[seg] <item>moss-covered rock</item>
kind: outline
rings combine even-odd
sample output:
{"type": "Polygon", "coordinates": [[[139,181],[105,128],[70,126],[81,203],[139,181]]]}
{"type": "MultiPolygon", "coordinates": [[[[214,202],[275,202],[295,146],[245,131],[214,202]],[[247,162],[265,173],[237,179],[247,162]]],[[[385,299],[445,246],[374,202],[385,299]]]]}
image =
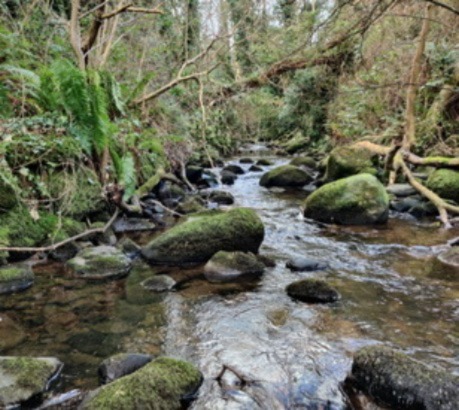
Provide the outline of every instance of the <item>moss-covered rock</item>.
{"type": "Polygon", "coordinates": [[[309,144],[309,140],[305,138],[300,134],[297,134],[287,142],[284,146],[286,152],[290,154],[294,154],[307,148],[309,144]]]}
{"type": "Polygon", "coordinates": [[[292,165],[298,167],[304,167],[314,169],[317,167],[317,161],[310,157],[297,157],[292,160],[291,159],[290,165],[292,165]]]}
{"type": "Polygon", "coordinates": [[[307,184],[312,181],[312,176],[305,171],[295,166],[289,165],[285,165],[276,168],[264,174],[260,180],[260,185],[266,187],[301,187],[307,184]]]}
{"type": "Polygon", "coordinates": [[[286,287],[286,293],[293,299],[308,303],[329,303],[334,302],[340,299],[339,293],[325,281],[313,279],[306,279],[292,283],[286,287]]]}
{"type": "Polygon", "coordinates": [[[177,210],[180,213],[184,214],[188,214],[200,212],[204,211],[206,209],[203,202],[204,202],[201,198],[197,197],[189,197],[183,202],[178,205],[177,210]]]}
{"type": "Polygon", "coordinates": [[[74,258],[70,259],[67,263],[70,268],[79,276],[89,279],[102,279],[123,277],[131,270],[132,262],[122,251],[114,247],[108,246],[99,246],[97,247],[84,249],[77,254],[74,258]]]}
{"type": "Polygon", "coordinates": [[[50,379],[56,377],[62,368],[62,364],[58,359],[52,358],[7,357],[0,357],[0,408],[8,408],[14,405],[28,400],[38,395],[47,390],[50,379]]]}
{"type": "Polygon", "coordinates": [[[17,264],[15,265],[9,265],[0,267],[0,294],[10,293],[26,289],[32,285],[34,281],[34,275],[29,265],[21,264],[17,264]]]}
{"type": "Polygon", "coordinates": [[[237,281],[256,278],[260,277],[263,274],[265,266],[257,258],[254,254],[241,252],[231,252],[219,251],[207,262],[204,268],[204,274],[207,280],[214,282],[224,282],[237,281]]]}
{"type": "Polygon", "coordinates": [[[389,201],[388,195],[384,187],[374,176],[367,174],[361,174],[341,179],[324,185],[310,195],[305,202],[305,209],[304,213],[305,217],[311,218],[320,221],[348,225],[360,225],[380,223],[386,222],[388,217],[389,201]]]}
{"type": "Polygon", "coordinates": [[[142,254],[149,262],[155,264],[178,265],[202,263],[207,261],[217,252],[221,250],[230,251],[244,251],[257,253],[264,237],[264,226],[254,210],[243,208],[239,208],[224,212],[207,212],[197,215],[178,225],[156,238],[143,248],[142,254]]]}
{"type": "Polygon", "coordinates": [[[47,182],[49,193],[52,198],[59,198],[57,205],[62,213],[64,215],[81,220],[86,216],[104,211],[106,207],[106,203],[103,197],[103,189],[95,172],[85,167],[80,167],[75,173],[70,173],[61,171],[55,172],[49,175],[47,182]]]}
{"type": "Polygon", "coordinates": [[[454,170],[446,169],[438,169],[431,174],[428,179],[426,184],[428,188],[432,190],[436,193],[442,198],[452,200],[459,204],[459,172],[454,170]]]}
{"type": "Polygon", "coordinates": [[[190,363],[169,358],[160,358],[151,362],[135,372],[98,389],[90,395],[81,405],[81,410],[137,410],[141,409],[182,410],[182,399],[196,392],[202,381],[202,374],[190,363]]]}
{"type": "Polygon", "coordinates": [[[263,166],[269,166],[273,165],[272,161],[266,158],[259,158],[261,159],[257,160],[256,165],[263,166]]]}
{"type": "Polygon", "coordinates": [[[333,149],[328,158],[326,168],[325,181],[332,181],[361,173],[367,173],[372,175],[376,175],[377,171],[375,167],[376,155],[367,150],[354,146],[344,146],[333,149]]]}
{"type": "Polygon", "coordinates": [[[355,354],[351,373],[347,381],[379,403],[394,409],[400,409],[415,410],[419,409],[432,410],[455,410],[459,401],[459,379],[443,371],[430,368],[422,363],[416,361],[404,354],[383,346],[364,347],[355,354]]]}

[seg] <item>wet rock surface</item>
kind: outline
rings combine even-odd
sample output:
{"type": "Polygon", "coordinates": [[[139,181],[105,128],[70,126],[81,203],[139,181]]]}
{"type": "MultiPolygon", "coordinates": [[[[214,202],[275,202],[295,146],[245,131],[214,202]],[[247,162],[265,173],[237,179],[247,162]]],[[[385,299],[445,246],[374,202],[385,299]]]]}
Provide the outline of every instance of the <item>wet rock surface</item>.
{"type": "Polygon", "coordinates": [[[391,408],[413,410],[417,409],[436,410],[455,410],[459,401],[459,379],[443,371],[434,369],[414,360],[402,353],[383,346],[372,346],[361,349],[355,354],[351,372],[347,383],[360,389],[379,404],[387,405],[391,408]]]}
{"type": "Polygon", "coordinates": [[[174,288],[177,283],[174,279],[169,276],[165,275],[156,275],[147,279],[140,284],[146,289],[153,292],[162,292],[170,290],[174,288]]]}
{"type": "Polygon", "coordinates": [[[290,165],[286,165],[274,169],[264,174],[260,180],[260,185],[264,187],[301,187],[307,184],[312,181],[312,176],[305,171],[297,167],[290,165]]]}
{"type": "Polygon", "coordinates": [[[340,294],[325,281],[313,279],[305,279],[291,284],[287,286],[286,291],[289,296],[296,300],[308,303],[331,303],[340,299],[340,294]]]}
{"type": "Polygon", "coordinates": [[[326,263],[316,260],[308,258],[302,257],[296,257],[288,260],[285,266],[292,271],[303,272],[308,272],[324,270],[328,268],[328,266],[326,263]]]}
{"type": "Polygon", "coordinates": [[[127,275],[132,265],[132,261],[120,250],[111,246],[99,246],[97,247],[85,249],[81,251],[72,259],[67,262],[68,266],[74,271],[77,276],[89,279],[98,279],[119,278],[127,275]]]}
{"type": "Polygon", "coordinates": [[[121,353],[104,360],[101,364],[98,369],[99,378],[102,384],[110,383],[117,379],[132,373],[149,363],[155,358],[150,355],[131,353],[121,353]]]}

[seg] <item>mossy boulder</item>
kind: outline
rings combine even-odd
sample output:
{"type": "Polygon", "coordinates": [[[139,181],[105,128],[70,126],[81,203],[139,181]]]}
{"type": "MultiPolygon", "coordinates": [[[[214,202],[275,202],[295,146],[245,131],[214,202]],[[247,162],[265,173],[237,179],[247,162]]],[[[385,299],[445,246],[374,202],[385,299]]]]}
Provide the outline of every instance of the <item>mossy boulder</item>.
{"type": "Polygon", "coordinates": [[[48,389],[50,380],[57,377],[62,368],[62,364],[58,359],[52,358],[7,357],[0,357],[0,408],[9,408],[26,401],[39,395],[48,389]]]}
{"type": "Polygon", "coordinates": [[[290,154],[294,154],[307,148],[309,144],[309,140],[305,138],[300,134],[297,134],[287,142],[284,146],[286,152],[290,154]]]}
{"type": "Polygon", "coordinates": [[[452,200],[459,204],[459,172],[454,170],[446,169],[438,169],[431,174],[428,179],[426,184],[428,188],[432,190],[444,199],[452,200]]]}
{"type": "Polygon", "coordinates": [[[304,213],[305,217],[324,222],[334,223],[348,225],[360,225],[382,223],[386,222],[388,217],[389,203],[389,197],[383,185],[374,176],[367,174],[361,174],[341,179],[324,185],[315,191],[306,199],[304,213]]]}
{"type": "Polygon", "coordinates": [[[80,220],[89,215],[93,215],[102,212],[106,209],[106,203],[103,197],[103,189],[95,172],[85,167],[79,167],[77,171],[72,173],[61,171],[57,171],[49,175],[47,182],[49,193],[52,198],[60,198],[57,204],[63,215],[65,215],[80,220]]]}
{"type": "Polygon", "coordinates": [[[265,267],[257,258],[253,253],[219,251],[207,262],[204,268],[204,274],[207,280],[211,282],[227,282],[251,279],[260,277],[263,274],[265,267]]]}
{"type": "Polygon", "coordinates": [[[0,268],[0,294],[10,293],[26,289],[32,285],[34,281],[34,274],[30,266],[23,264],[16,264],[14,265],[7,265],[0,268]]]}
{"type": "Polygon", "coordinates": [[[327,160],[326,171],[324,179],[326,181],[331,181],[362,173],[374,175],[378,174],[375,165],[377,156],[368,150],[353,146],[342,146],[332,150],[327,160]]]}
{"type": "Polygon", "coordinates": [[[257,160],[256,165],[263,166],[269,166],[273,165],[272,161],[266,158],[259,158],[261,159],[257,160]]]}
{"type": "Polygon", "coordinates": [[[200,212],[205,211],[204,201],[199,197],[188,197],[186,200],[178,205],[177,210],[180,213],[184,214],[188,214],[200,212]]]}
{"type": "Polygon", "coordinates": [[[196,215],[159,236],[152,241],[141,250],[143,255],[151,264],[179,265],[194,264],[206,262],[218,251],[240,251],[257,253],[264,238],[264,226],[255,211],[245,208],[239,208],[224,212],[206,212],[196,215]]]}
{"type": "Polygon", "coordinates": [[[315,169],[317,166],[317,161],[310,157],[297,157],[290,161],[290,165],[296,166],[299,167],[304,167],[312,169],[315,169]]]}
{"type": "Polygon", "coordinates": [[[312,181],[312,176],[305,171],[295,166],[289,165],[285,165],[276,168],[268,172],[263,175],[260,181],[260,185],[264,187],[301,187],[307,184],[312,181]]]}
{"type": "Polygon", "coordinates": [[[286,287],[286,293],[293,299],[308,303],[331,303],[340,299],[340,294],[326,282],[322,280],[310,279],[306,279],[292,283],[286,287]]]}
{"type": "Polygon", "coordinates": [[[169,358],[158,358],[135,372],[119,379],[94,391],[81,405],[81,410],[132,410],[145,409],[178,410],[182,409],[183,400],[197,391],[202,381],[202,375],[192,364],[182,361],[169,358]]]}
{"type": "Polygon", "coordinates": [[[98,279],[117,278],[125,276],[129,273],[133,262],[120,250],[111,246],[99,246],[97,247],[84,249],[77,254],[74,258],[70,259],[67,263],[70,268],[74,271],[76,275],[89,279],[98,279]]]}
{"type": "Polygon", "coordinates": [[[222,205],[232,205],[234,202],[234,197],[230,192],[218,190],[213,190],[208,197],[209,201],[222,205]]]}
{"type": "Polygon", "coordinates": [[[444,371],[433,369],[420,362],[415,361],[405,354],[383,346],[370,346],[359,350],[354,356],[351,373],[347,380],[350,384],[370,397],[379,404],[395,409],[415,410],[419,409],[432,410],[455,410],[459,401],[459,378],[455,377],[444,371]]]}

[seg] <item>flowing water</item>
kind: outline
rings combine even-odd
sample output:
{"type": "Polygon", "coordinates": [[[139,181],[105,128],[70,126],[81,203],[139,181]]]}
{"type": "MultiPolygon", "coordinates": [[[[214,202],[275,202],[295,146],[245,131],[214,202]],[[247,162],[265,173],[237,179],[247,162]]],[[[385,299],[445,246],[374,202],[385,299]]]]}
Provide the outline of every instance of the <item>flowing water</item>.
{"type": "MultiPolygon", "coordinates": [[[[101,283],[90,283],[72,278],[60,263],[36,266],[37,284],[23,293],[0,297],[0,318],[6,315],[16,323],[14,330],[18,336],[1,354],[59,357],[65,364],[63,379],[57,389],[64,391],[73,388],[94,388],[97,384],[96,369],[102,359],[112,354],[125,351],[169,355],[192,361],[202,370],[205,380],[192,409],[342,409],[347,406],[340,385],[351,368],[353,351],[363,346],[381,342],[403,350],[413,357],[459,375],[459,277],[446,276],[434,267],[434,258],[448,239],[459,235],[459,230],[445,231],[431,224],[392,218],[387,225],[370,227],[325,227],[302,219],[300,208],[307,191],[268,190],[257,185],[261,174],[248,172],[227,189],[235,196],[237,206],[254,207],[265,224],[266,233],[261,253],[276,259],[276,267],[267,269],[260,281],[244,284],[210,284],[202,278],[200,269],[171,271],[170,275],[180,282],[179,290],[164,295],[152,294],[140,287],[139,282],[158,271],[139,262],[127,280],[101,283]],[[285,287],[296,280],[309,277],[325,279],[341,293],[343,299],[331,305],[310,305],[293,301],[286,294],[285,287]],[[330,269],[309,273],[291,273],[284,264],[292,256],[303,256],[327,263],[330,269]]],[[[277,165],[285,163],[283,159],[272,158],[277,165]]]]}

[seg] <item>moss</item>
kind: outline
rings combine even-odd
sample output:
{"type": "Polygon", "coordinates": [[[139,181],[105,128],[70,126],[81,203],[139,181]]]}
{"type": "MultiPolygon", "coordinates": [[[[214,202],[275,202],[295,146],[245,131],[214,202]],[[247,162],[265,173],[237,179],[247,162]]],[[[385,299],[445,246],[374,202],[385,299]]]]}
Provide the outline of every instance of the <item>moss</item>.
{"type": "Polygon", "coordinates": [[[276,168],[268,172],[263,175],[260,181],[260,185],[266,187],[278,186],[279,187],[300,187],[305,185],[311,181],[312,177],[308,173],[301,169],[295,166],[289,165],[285,165],[276,168]]]}
{"type": "Polygon", "coordinates": [[[0,282],[7,282],[15,280],[26,280],[33,279],[33,272],[28,267],[24,266],[10,266],[12,265],[0,268],[0,282]]]}
{"type": "Polygon", "coordinates": [[[459,172],[454,170],[446,169],[438,169],[432,173],[429,177],[427,181],[427,187],[432,190],[436,193],[442,198],[452,200],[459,203],[459,172]]]}
{"type": "Polygon", "coordinates": [[[192,197],[187,199],[177,207],[177,211],[184,214],[196,213],[205,210],[205,208],[202,203],[199,199],[195,197],[192,197]]]}
{"type": "Polygon", "coordinates": [[[351,376],[351,382],[364,392],[369,395],[379,403],[388,405],[392,408],[402,409],[431,409],[454,410],[459,401],[458,378],[451,375],[444,371],[433,369],[419,362],[415,361],[405,354],[383,346],[370,346],[359,350],[354,357],[351,376]]]}
{"type": "Polygon", "coordinates": [[[0,212],[13,208],[17,203],[17,199],[16,194],[13,188],[9,185],[5,183],[0,179],[0,212]]]}
{"type": "Polygon", "coordinates": [[[176,226],[152,241],[142,250],[143,256],[152,263],[178,265],[206,262],[217,252],[221,250],[232,251],[246,251],[257,253],[264,237],[264,226],[254,210],[244,208],[239,208],[224,212],[205,212],[197,214],[185,222],[176,226]]]}
{"type": "Polygon", "coordinates": [[[296,153],[307,148],[309,144],[309,141],[300,134],[298,134],[289,140],[284,146],[287,153],[291,154],[295,154],[296,153]]]}
{"type": "Polygon", "coordinates": [[[367,150],[353,146],[342,146],[334,149],[330,154],[327,161],[326,173],[324,179],[327,181],[332,181],[361,173],[367,173],[372,175],[376,175],[377,171],[375,168],[374,160],[376,159],[376,155],[367,150]]]}
{"type": "Polygon", "coordinates": [[[202,378],[201,373],[192,364],[169,358],[160,358],[148,364],[132,374],[117,380],[99,389],[82,404],[82,409],[91,410],[117,410],[143,409],[162,410],[178,410],[182,408],[181,400],[182,396],[193,393],[199,388],[202,378]]]}
{"type": "Polygon", "coordinates": [[[81,167],[74,174],[62,171],[53,173],[48,177],[47,185],[51,198],[61,198],[58,203],[58,206],[63,215],[71,216],[78,219],[82,219],[87,215],[98,213],[105,209],[105,202],[102,195],[103,191],[102,187],[95,172],[85,167],[81,167]]]}
{"type": "Polygon", "coordinates": [[[340,224],[356,225],[386,222],[388,216],[389,198],[384,186],[373,176],[368,174],[360,174],[354,176],[338,180],[325,185],[312,193],[312,194],[306,199],[304,216],[324,222],[332,222],[340,224]]]}
{"type": "Polygon", "coordinates": [[[25,357],[12,357],[0,361],[0,371],[15,377],[15,385],[20,388],[32,390],[37,392],[43,389],[47,381],[56,370],[56,366],[50,362],[33,358],[25,357]]]}

